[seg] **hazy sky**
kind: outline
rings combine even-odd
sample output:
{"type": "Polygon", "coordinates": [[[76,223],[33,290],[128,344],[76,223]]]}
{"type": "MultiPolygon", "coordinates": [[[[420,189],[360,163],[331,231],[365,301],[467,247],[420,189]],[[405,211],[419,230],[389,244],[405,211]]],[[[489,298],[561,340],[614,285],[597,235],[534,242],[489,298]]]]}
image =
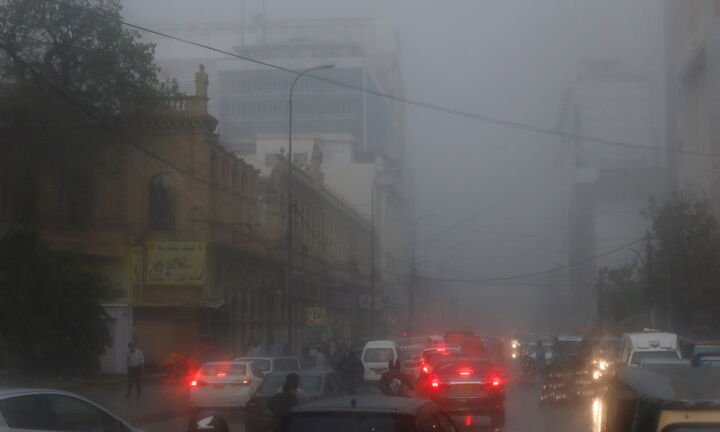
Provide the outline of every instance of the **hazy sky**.
{"type": "MultiPolygon", "coordinates": [[[[497,118],[554,128],[565,92],[577,76],[579,63],[584,60],[611,59],[620,62],[624,70],[645,74],[662,88],[662,8],[659,0],[266,0],[268,19],[355,17],[379,17],[389,19],[398,33],[403,76],[408,97],[497,118]]],[[[407,106],[407,144],[409,167],[413,172],[417,214],[436,214],[428,223],[460,226],[483,233],[440,230],[424,225],[422,236],[434,267],[444,266],[460,277],[507,274],[540,269],[556,263],[554,255],[563,252],[545,250],[547,239],[562,225],[555,200],[559,195],[557,175],[564,140],[407,106]]],[[[241,0],[124,0],[126,19],[144,24],[182,22],[217,22],[240,21],[241,0]]],[[[259,0],[245,0],[249,16],[259,11],[259,0]]]]}

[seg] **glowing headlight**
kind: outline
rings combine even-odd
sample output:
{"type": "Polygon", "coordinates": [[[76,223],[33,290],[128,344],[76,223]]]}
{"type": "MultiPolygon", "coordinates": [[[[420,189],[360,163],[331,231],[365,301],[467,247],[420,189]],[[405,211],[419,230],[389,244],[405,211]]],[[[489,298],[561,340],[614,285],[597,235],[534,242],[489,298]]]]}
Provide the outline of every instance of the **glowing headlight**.
{"type": "Polygon", "coordinates": [[[598,368],[601,370],[607,370],[609,365],[607,361],[603,360],[600,360],[598,363],[598,368]]]}
{"type": "Polygon", "coordinates": [[[516,359],[517,357],[517,353],[514,353],[514,351],[511,355],[513,359],[516,359]]]}
{"type": "Polygon", "coordinates": [[[511,346],[514,350],[515,349],[518,347],[518,344],[515,342],[512,342],[511,346]]]}
{"type": "Polygon", "coordinates": [[[594,380],[597,380],[602,377],[602,372],[601,372],[597,370],[594,371],[592,376],[594,380]]]}

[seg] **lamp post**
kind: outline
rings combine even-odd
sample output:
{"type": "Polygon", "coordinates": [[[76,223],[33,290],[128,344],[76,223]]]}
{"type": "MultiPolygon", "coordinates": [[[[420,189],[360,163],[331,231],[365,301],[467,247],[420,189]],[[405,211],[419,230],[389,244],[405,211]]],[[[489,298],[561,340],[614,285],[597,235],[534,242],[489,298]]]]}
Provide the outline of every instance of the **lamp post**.
{"type": "Polygon", "coordinates": [[[408,331],[411,336],[413,335],[414,314],[415,302],[415,293],[417,280],[416,257],[416,237],[417,225],[424,219],[429,218],[434,216],[434,214],[427,214],[417,218],[414,222],[412,231],[411,268],[411,274],[412,278],[409,293],[409,302],[408,325],[408,331]]]}
{"type": "Polygon", "coordinates": [[[303,70],[297,74],[290,88],[288,106],[289,117],[288,130],[288,157],[287,161],[288,167],[287,190],[287,263],[285,283],[286,306],[288,341],[289,351],[294,352],[294,340],[293,303],[292,283],[293,243],[293,206],[292,193],[293,177],[292,144],[293,122],[293,94],[295,86],[300,79],[308,73],[313,71],[332,68],[335,65],[322,65],[303,70]]]}
{"type": "Polygon", "coordinates": [[[374,337],[376,328],[375,323],[375,315],[374,311],[375,303],[375,193],[376,183],[379,178],[385,174],[392,172],[398,172],[399,170],[395,168],[388,168],[375,175],[371,187],[371,221],[370,254],[370,272],[371,270],[370,278],[371,282],[370,315],[370,323],[371,327],[370,332],[371,336],[374,337]]]}

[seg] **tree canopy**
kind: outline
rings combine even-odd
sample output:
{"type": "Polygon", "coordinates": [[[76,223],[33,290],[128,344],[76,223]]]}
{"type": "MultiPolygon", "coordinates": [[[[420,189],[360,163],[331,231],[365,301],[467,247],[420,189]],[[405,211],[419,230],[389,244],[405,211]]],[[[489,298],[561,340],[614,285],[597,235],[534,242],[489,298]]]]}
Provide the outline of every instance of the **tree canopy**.
{"type": "Polygon", "coordinates": [[[159,69],[154,63],[154,44],[141,42],[139,33],[124,28],[121,22],[121,6],[117,0],[0,0],[0,95],[7,100],[2,106],[9,108],[2,113],[6,122],[21,126],[36,124],[45,126],[48,122],[61,124],[77,120],[78,111],[56,95],[59,89],[85,108],[94,110],[98,115],[111,116],[126,111],[154,109],[162,102],[162,96],[175,90],[174,86],[159,82],[159,69]]]}
{"type": "Polygon", "coordinates": [[[107,326],[104,321],[105,313],[100,301],[103,294],[103,289],[99,279],[91,273],[83,270],[77,259],[71,256],[51,251],[47,245],[39,239],[35,231],[28,228],[11,229],[0,241],[0,369],[29,374],[61,374],[84,373],[97,370],[97,360],[110,340],[107,326]]]}

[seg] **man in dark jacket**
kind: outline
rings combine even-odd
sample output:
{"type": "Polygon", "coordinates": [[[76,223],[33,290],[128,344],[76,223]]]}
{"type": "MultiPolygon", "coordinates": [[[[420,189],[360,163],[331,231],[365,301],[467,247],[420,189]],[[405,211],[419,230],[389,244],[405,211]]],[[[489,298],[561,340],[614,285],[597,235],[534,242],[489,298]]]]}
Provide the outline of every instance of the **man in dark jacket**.
{"type": "Polygon", "coordinates": [[[286,376],[286,380],[281,393],[278,393],[272,396],[268,401],[266,407],[273,414],[275,426],[272,430],[276,429],[280,424],[283,417],[288,414],[293,407],[298,404],[297,392],[299,385],[299,377],[297,373],[290,373],[286,376]]]}
{"type": "Polygon", "coordinates": [[[401,364],[399,360],[390,360],[388,365],[390,369],[384,373],[381,378],[379,384],[380,389],[384,394],[392,396],[406,396],[408,391],[413,389],[413,384],[410,378],[401,372],[401,364]]]}
{"type": "Polygon", "coordinates": [[[357,358],[351,350],[348,350],[345,355],[344,359],[337,365],[337,371],[345,383],[350,393],[353,394],[360,390],[364,380],[364,366],[361,360],[357,358]]]}

